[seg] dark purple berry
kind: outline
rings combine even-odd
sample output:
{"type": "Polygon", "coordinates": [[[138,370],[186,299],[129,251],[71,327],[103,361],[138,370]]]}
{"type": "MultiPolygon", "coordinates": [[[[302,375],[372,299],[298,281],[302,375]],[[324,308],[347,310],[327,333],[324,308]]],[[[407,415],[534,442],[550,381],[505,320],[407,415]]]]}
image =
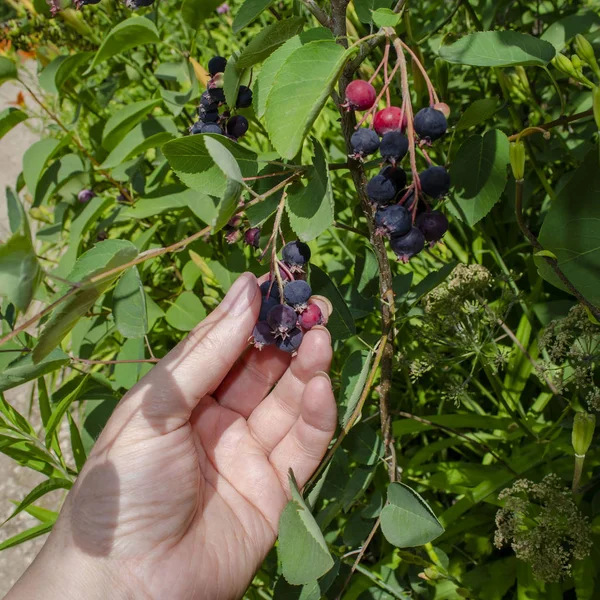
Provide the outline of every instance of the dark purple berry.
{"type": "Polygon", "coordinates": [[[422,191],[427,195],[433,198],[439,198],[447,194],[450,188],[450,176],[446,169],[442,166],[432,166],[421,173],[419,177],[422,191]]]}
{"type": "Polygon", "coordinates": [[[382,157],[393,165],[402,160],[408,151],[408,139],[404,134],[399,131],[391,131],[383,135],[380,145],[380,153],[382,157]]]}
{"type": "Polygon", "coordinates": [[[213,77],[218,73],[223,73],[227,64],[227,59],[221,56],[214,56],[208,63],[208,70],[209,74],[213,77]]]}
{"type": "Polygon", "coordinates": [[[200,133],[209,134],[223,134],[223,132],[220,126],[215,123],[207,123],[202,125],[200,133]]]}
{"type": "Polygon", "coordinates": [[[375,88],[369,82],[362,80],[354,80],[347,85],[345,92],[346,105],[351,109],[363,111],[372,108],[375,102],[377,95],[375,88]]]}
{"type": "Polygon", "coordinates": [[[208,93],[212,102],[217,104],[217,105],[225,103],[225,98],[224,89],[215,87],[208,89],[208,93]]]}
{"type": "Polygon", "coordinates": [[[248,121],[243,115],[237,115],[230,118],[227,123],[227,132],[237,138],[242,137],[247,131],[249,126],[248,121]]]}
{"type": "Polygon", "coordinates": [[[209,91],[205,91],[201,96],[200,101],[200,107],[208,111],[214,111],[218,109],[218,103],[213,100],[209,91]]]}
{"type": "Polygon", "coordinates": [[[385,204],[391,202],[395,197],[398,191],[392,179],[388,178],[380,174],[372,178],[367,185],[367,194],[372,203],[379,204],[385,204]]]}
{"type": "Polygon", "coordinates": [[[202,133],[202,130],[205,125],[204,123],[200,121],[196,121],[189,129],[190,134],[198,134],[202,133]]]}
{"type": "Polygon", "coordinates": [[[440,138],[446,133],[447,127],[447,120],[442,112],[431,107],[427,107],[420,110],[414,117],[414,127],[415,131],[422,140],[432,142],[440,138]]]}
{"type": "Polygon", "coordinates": [[[257,248],[259,247],[260,237],[260,228],[256,227],[247,230],[244,235],[244,240],[247,245],[257,248]]]}
{"type": "Polygon", "coordinates": [[[280,292],[277,281],[274,281],[271,287],[271,280],[262,283],[260,286],[261,293],[263,297],[267,297],[276,299],[279,303],[280,297],[280,292]]]}
{"type": "Polygon", "coordinates": [[[219,120],[219,112],[216,110],[206,110],[201,107],[198,111],[199,119],[204,123],[217,123],[219,120]]]}
{"type": "Polygon", "coordinates": [[[322,324],[323,320],[321,311],[318,305],[314,304],[310,304],[299,316],[298,322],[301,327],[305,329],[310,329],[316,325],[322,324]]]}
{"type": "Polygon", "coordinates": [[[75,0],[75,5],[77,9],[81,9],[84,6],[89,5],[93,5],[97,4],[101,1],[99,0],[75,0]]]}
{"type": "Polygon", "coordinates": [[[392,249],[396,254],[399,260],[405,263],[413,256],[422,251],[425,245],[425,239],[422,232],[418,228],[413,226],[407,234],[403,236],[392,236],[390,240],[390,245],[392,249]]]}
{"type": "MultiPolygon", "coordinates": [[[[279,305],[279,296],[275,297],[274,293],[276,286],[274,286],[269,297],[263,296],[258,320],[261,321],[265,321],[270,310],[279,305]]],[[[278,295],[278,289],[277,292],[278,295]]]]}
{"type": "Polygon", "coordinates": [[[275,343],[275,339],[268,323],[264,321],[259,321],[255,326],[253,330],[252,337],[252,342],[255,347],[260,350],[264,347],[275,343]]]}
{"type": "Polygon", "coordinates": [[[149,6],[153,4],[154,0],[126,0],[125,3],[127,7],[133,10],[134,10],[141,7],[145,7],[149,6]]]}
{"type": "Polygon", "coordinates": [[[82,189],[78,194],[78,201],[81,203],[86,203],[93,199],[96,195],[92,190],[88,189],[82,189]]]}
{"type": "Polygon", "coordinates": [[[378,149],[380,145],[379,137],[374,130],[367,128],[361,128],[353,133],[351,137],[351,142],[353,153],[353,157],[358,158],[366,156],[375,153],[378,149]]]}
{"type": "Polygon", "coordinates": [[[406,186],[407,178],[405,171],[399,167],[395,167],[390,165],[385,167],[380,171],[380,175],[392,180],[397,190],[397,191],[401,191],[406,186]]]}
{"type": "Polygon", "coordinates": [[[293,308],[284,304],[277,304],[267,313],[267,321],[274,333],[275,337],[286,337],[289,331],[296,327],[297,319],[297,314],[293,308]]]}
{"type": "Polygon", "coordinates": [[[253,94],[251,90],[246,86],[240,86],[236,103],[236,108],[249,108],[252,104],[253,94]]]}
{"type": "Polygon", "coordinates": [[[395,204],[385,207],[378,208],[375,217],[375,223],[378,230],[383,234],[401,236],[409,232],[412,227],[412,218],[408,210],[403,206],[395,204]]]}
{"type": "Polygon", "coordinates": [[[282,256],[283,260],[288,266],[292,267],[292,271],[297,270],[310,261],[311,253],[309,246],[303,242],[296,240],[285,245],[282,250],[282,256]]]}
{"type": "Polygon", "coordinates": [[[445,215],[437,210],[420,214],[416,220],[415,224],[422,232],[426,241],[432,242],[439,241],[448,229],[449,225],[448,221],[445,215]]]}
{"type": "Polygon", "coordinates": [[[293,328],[284,338],[276,339],[276,344],[279,349],[291,354],[296,353],[301,344],[303,336],[303,334],[301,330],[297,328],[293,328]]]}
{"type": "Polygon", "coordinates": [[[283,289],[285,302],[295,307],[305,305],[312,294],[311,286],[305,281],[301,280],[296,280],[288,283],[283,289]]]}

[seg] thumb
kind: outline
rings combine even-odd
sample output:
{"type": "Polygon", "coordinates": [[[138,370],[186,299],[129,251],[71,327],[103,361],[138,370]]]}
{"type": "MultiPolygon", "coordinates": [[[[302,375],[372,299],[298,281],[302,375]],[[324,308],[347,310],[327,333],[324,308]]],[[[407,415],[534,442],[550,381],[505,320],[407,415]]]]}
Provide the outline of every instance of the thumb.
{"type": "MultiPolygon", "coordinates": [[[[246,347],[257,319],[261,301],[257,280],[252,273],[244,273],[234,283],[219,306],[173,349],[124,397],[119,406],[124,405],[119,422],[140,415],[159,433],[166,433],[179,427],[188,420],[194,408],[203,397],[215,390],[246,347]]],[[[117,418],[117,410],[112,417],[117,418]]]]}

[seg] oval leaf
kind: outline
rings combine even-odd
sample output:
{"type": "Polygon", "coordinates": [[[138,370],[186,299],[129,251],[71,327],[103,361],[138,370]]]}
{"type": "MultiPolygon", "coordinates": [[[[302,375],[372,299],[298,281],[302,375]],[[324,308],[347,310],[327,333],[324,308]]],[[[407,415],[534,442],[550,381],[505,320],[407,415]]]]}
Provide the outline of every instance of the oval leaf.
{"type": "Polygon", "coordinates": [[[0,85],[9,80],[16,79],[18,78],[18,74],[17,69],[15,63],[10,60],[6,57],[0,56],[0,85]]]}
{"type": "Polygon", "coordinates": [[[168,323],[176,329],[183,331],[190,331],[201,321],[206,317],[206,309],[196,295],[192,291],[187,291],[182,293],[167,311],[165,317],[168,323]]]}
{"type": "Polygon", "coordinates": [[[133,266],[125,272],[119,281],[113,293],[113,314],[117,330],[126,338],[141,338],[147,333],[148,323],[145,298],[145,294],[137,267],[133,266]]]}
{"type": "Polygon", "coordinates": [[[0,392],[10,389],[37,378],[58,369],[69,362],[69,356],[59,349],[56,349],[35,365],[31,353],[24,356],[14,361],[7,366],[3,368],[0,374],[0,392]]]}
{"type": "Polygon", "coordinates": [[[146,100],[132,103],[115,112],[104,125],[102,144],[104,148],[110,151],[122,140],[133,127],[143,120],[146,115],[154,108],[160,104],[160,100],[146,100]]]}
{"type": "Polygon", "coordinates": [[[273,0],[246,0],[237,12],[232,25],[233,32],[237,33],[242,29],[251,23],[265,10],[275,1],[273,0]]]}
{"type": "Polygon", "coordinates": [[[476,100],[466,109],[456,127],[457,132],[458,131],[464,130],[484,122],[493,116],[497,109],[498,101],[498,97],[492,97],[476,100]]]}
{"type": "Polygon", "coordinates": [[[0,112],[0,139],[14,127],[21,122],[27,119],[28,115],[24,112],[18,109],[10,107],[0,112]]]}
{"type": "Polygon", "coordinates": [[[206,18],[214,15],[216,8],[221,4],[221,0],[184,0],[181,6],[181,15],[186,24],[193,30],[197,30],[206,18]]]}
{"type": "Polygon", "coordinates": [[[401,483],[391,483],[388,488],[388,502],[381,512],[381,526],[383,534],[390,543],[401,548],[419,546],[430,542],[442,534],[444,529],[433,512],[419,494],[407,486],[401,483]]]}

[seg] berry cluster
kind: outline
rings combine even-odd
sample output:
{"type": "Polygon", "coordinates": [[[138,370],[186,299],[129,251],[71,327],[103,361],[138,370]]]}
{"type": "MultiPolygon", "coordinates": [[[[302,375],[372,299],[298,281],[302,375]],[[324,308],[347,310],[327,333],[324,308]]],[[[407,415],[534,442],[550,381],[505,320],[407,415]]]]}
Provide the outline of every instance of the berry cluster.
{"type": "Polygon", "coordinates": [[[282,261],[277,261],[282,287],[279,286],[278,277],[271,271],[270,279],[261,285],[262,303],[257,324],[254,328],[251,341],[258,350],[268,345],[275,345],[283,351],[294,354],[300,346],[305,331],[324,322],[320,308],[316,304],[308,303],[312,293],[310,285],[304,280],[305,268],[310,258],[310,248],[302,241],[294,241],[285,245],[282,250],[282,261]]]}
{"type": "MultiPolygon", "coordinates": [[[[235,142],[247,132],[249,125],[248,120],[242,115],[231,115],[231,111],[226,105],[225,95],[223,89],[223,75],[227,62],[226,58],[219,56],[215,56],[208,62],[208,71],[211,77],[208,83],[206,91],[201,95],[200,104],[198,108],[198,120],[190,128],[190,134],[208,133],[225,135],[235,142]]],[[[252,91],[246,86],[241,85],[239,89],[235,108],[249,108],[252,103],[252,91]]]]}
{"type": "MultiPolygon", "coordinates": [[[[399,165],[409,151],[411,141],[407,135],[408,121],[404,110],[393,105],[375,112],[377,93],[372,83],[357,79],[347,86],[344,107],[348,110],[357,110],[374,112],[372,127],[359,127],[351,137],[352,152],[350,158],[362,161],[365,157],[379,152],[385,164],[378,174],[371,178],[366,187],[366,192],[375,210],[375,222],[378,233],[389,238],[391,247],[401,261],[405,262],[425,248],[425,242],[434,243],[440,240],[448,228],[448,221],[443,213],[431,209],[423,195],[433,199],[440,199],[448,193],[450,188],[450,177],[444,166],[430,166],[413,179],[412,183],[407,187],[407,175],[399,165]]],[[[448,107],[441,102],[433,106],[422,109],[414,116],[413,125],[416,140],[429,162],[425,148],[446,134],[448,107]]]]}

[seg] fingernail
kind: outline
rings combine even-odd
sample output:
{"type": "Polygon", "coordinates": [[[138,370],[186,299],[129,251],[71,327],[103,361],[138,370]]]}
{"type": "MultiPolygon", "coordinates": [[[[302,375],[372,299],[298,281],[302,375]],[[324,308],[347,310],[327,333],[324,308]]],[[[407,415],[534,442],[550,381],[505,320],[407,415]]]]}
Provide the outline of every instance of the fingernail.
{"type": "Polygon", "coordinates": [[[329,330],[323,325],[315,325],[309,330],[312,331],[318,330],[326,332],[329,337],[329,338],[331,342],[331,334],[329,330]]]}
{"type": "Polygon", "coordinates": [[[333,311],[333,307],[329,299],[324,296],[318,295],[314,295],[310,297],[309,303],[316,303],[322,311],[323,315],[323,319],[326,324],[333,311]]]}
{"type": "Polygon", "coordinates": [[[316,371],[315,373],[315,377],[318,376],[326,378],[331,385],[331,381],[330,377],[327,372],[321,371],[316,371]]]}
{"type": "Polygon", "coordinates": [[[252,273],[246,272],[239,277],[227,293],[219,306],[222,311],[234,316],[238,316],[247,310],[251,305],[259,289],[255,277],[252,273]]]}

